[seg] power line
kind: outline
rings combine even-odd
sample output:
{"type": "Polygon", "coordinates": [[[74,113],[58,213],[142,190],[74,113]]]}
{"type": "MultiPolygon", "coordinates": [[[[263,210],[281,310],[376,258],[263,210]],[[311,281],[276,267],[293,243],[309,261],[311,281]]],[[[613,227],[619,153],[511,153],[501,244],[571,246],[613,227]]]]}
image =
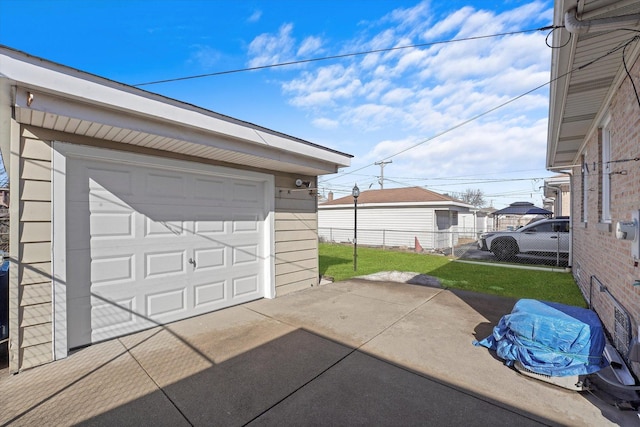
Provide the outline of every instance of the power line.
{"type": "MultiPolygon", "coordinates": [[[[514,102],[548,85],[553,82],[565,77],[576,71],[581,71],[597,62],[621,49],[625,49],[630,44],[637,40],[635,36],[633,38],[608,51],[602,55],[586,63],[576,67],[540,85],[504,102],[490,109],[469,118],[447,129],[421,141],[398,152],[384,158],[383,160],[389,160],[406,152],[466,125],[501,108],[514,102]]],[[[328,178],[325,182],[335,179],[343,177],[370,167],[375,164],[368,164],[357,169],[328,178]]]]}
{"type": "Polygon", "coordinates": [[[135,84],[131,85],[137,87],[165,83],[174,82],[216,76],[258,70],[315,62],[359,56],[375,53],[380,53],[406,49],[432,46],[440,44],[445,44],[457,42],[478,40],[482,39],[506,36],[538,31],[543,31],[559,27],[548,26],[540,28],[509,32],[447,40],[386,48],[377,49],[366,51],[347,53],[322,57],[305,59],[273,64],[230,70],[201,74],[160,80],[135,84]]]}

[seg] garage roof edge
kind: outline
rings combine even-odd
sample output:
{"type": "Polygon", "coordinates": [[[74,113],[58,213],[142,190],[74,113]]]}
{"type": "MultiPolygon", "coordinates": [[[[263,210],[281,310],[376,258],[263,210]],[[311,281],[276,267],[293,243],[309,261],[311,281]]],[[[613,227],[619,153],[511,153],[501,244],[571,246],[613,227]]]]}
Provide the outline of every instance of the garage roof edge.
{"type": "Polygon", "coordinates": [[[267,145],[275,149],[293,152],[311,157],[319,157],[328,162],[334,162],[338,167],[349,166],[351,155],[267,128],[228,116],[191,104],[66,66],[16,50],[0,44],[0,75],[18,84],[56,94],[62,94],[68,99],[109,107],[191,127],[240,139],[260,145],[267,145]],[[305,146],[307,150],[302,150],[299,144],[305,146]]]}

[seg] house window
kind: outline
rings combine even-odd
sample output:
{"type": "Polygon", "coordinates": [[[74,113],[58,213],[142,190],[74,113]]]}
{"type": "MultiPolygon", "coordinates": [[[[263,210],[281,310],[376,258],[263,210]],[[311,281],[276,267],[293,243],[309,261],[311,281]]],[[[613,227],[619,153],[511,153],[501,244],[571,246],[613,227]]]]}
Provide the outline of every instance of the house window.
{"type": "Polygon", "coordinates": [[[587,223],[588,214],[588,187],[589,183],[588,176],[588,168],[586,162],[586,153],[581,158],[581,207],[581,219],[580,217],[582,223],[587,223]]]}
{"type": "Polygon", "coordinates": [[[605,223],[611,223],[611,215],[610,206],[611,194],[610,187],[611,167],[610,163],[611,141],[611,134],[609,125],[610,121],[608,117],[604,123],[599,134],[600,138],[600,176],[600,222],[605,223]]]}

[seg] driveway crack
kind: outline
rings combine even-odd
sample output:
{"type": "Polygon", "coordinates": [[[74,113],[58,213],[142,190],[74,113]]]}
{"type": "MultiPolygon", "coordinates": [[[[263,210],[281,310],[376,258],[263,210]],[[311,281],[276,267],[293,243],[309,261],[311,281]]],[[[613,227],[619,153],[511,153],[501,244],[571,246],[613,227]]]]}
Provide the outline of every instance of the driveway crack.
{"type": "Polygon", "coordinates": [[[164,389],[153,377],[147,370],[143,365],[123,342],[118,337],[118,340],[123,347],[124,347],[126,351],[142,370],[153,383],[157,388],[165,397],[171,404],[181,415],[184,419],[190,426],[194,426],[187,416],[180,408],[176,402],[170,397],[164,389]]]}

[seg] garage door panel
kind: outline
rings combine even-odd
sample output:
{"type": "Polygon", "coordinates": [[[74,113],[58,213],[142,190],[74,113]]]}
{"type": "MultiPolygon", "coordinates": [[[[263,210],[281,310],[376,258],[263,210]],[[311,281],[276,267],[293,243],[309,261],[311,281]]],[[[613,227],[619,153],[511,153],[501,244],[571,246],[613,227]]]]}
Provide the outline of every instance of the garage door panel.
{"type": "Polygon", "coordinates": [[[67,259],[67,278],[69,282],[67,302],[69,345],[73,347],[119,336],[153,326],[260,298],[264,293],[263,262],[271,262],[261,258],[266,241],[264,222],[265,214],[264,182],[159,168],[72,158],[67,161],[67,190],[73,200],[67,203],[67,259]]]}
{"type": "Polygon", "coordinates": [[[215,247],[213,248],[203,248],[194,250],[194,258],[196,263],[195,270],[197,272],[221,268],[226,266],[226,257],[225,255],[226,251],[224,247],[215,247]]]}
{"type": "Polygon", "coordinates": [[[258,245],[245,245],[243,246],[239,246],[232,248],[232,266],[241,266],[246,267],[251,264],[258,264],[258,252],[259,250],[258,245]]]}
{"type": "Polygon", "coordinates": [[[258,232],[259,219],[257,215],[235,215],[232,222],[232,227],[233,231],[238,233],[249,232],[258,232]]]}
{"type": "Polygon", "coordinates": [[[225,233],[225,225],[226,221],[222,218],[215,218],[207,219],[201,218],[203,219],[196,219],[194,222],[194,233],[203,235],[220,234],[225,233]]]}
{"type": "Polygon", "coordinates": [[[186,196],[187,185],[185,176],[179,174],[155,172],[147,172],[145,182],[145,195],[153,198],[181,200],[185,198],[186,196]]]}
{"type": "Polygon", "coordinates": [[[89,177],[89,193],[110,195],[117,194],[121,197],[133,195],[134,191],[133,182],[134,181],[132,172],[126,171],[102,170],[97,169],[88,169],[87,173],[89,177]]]}
{"type": "MultiPolygon", "coordinates": [[[[144,216],[144,236],[153,238],[158,237],[172,237],[186,234],[188,232],[187,228],[186,221],[177,219],[165,221],[161,220],[155,220],[144,216]]],[[[177,218],[182,217],[180,216],[182,215],[174,217],[177,218]]]]}
{"type": "Polygon", "coordinates": [[[121,197],[134,194],[134,172],[120,168],[119,171],[117,165],[109,165],[109,168],[93,168],[89,167],[85,164],[68,164],[67,169],[67,178],[68,200],[86,200],[86,196],[91,192],[101,192],[117,194],[121,197]]]}
{"type": "Polygon", "coordinates": [[[134,275],[135,271],[135,255],[131,254],[119,254],[111,257],[95,258],[91,261],[91,283],[97,285],[115,283],[121,283],[125,281],[131,282],[135,279],[134,275]]]}
{"type": "Polygon", "coordinates": [[[92,239],[134,238],[134,215],[132,211],[124,212],[103,211],[101,212],[91,212],[90,231],[92,239]]]}
{"type": "Polygon", "coordinates": [[[241,296],[247,296],[252,294],[256,294],[259,290],[259,286],[258,285],[259,281],[257,275],[247,275],[249,276],[240,277],[232,279],[232,291],[234,297],[241,296]]]}
{"type": "Polygon", "coordinates": [[[173,251],[169,251],[146,253],[145,256],[145,270],[144,277],[149,278],[162,277],[186,273],[186,252],[183,250],[175,250],[173,251]]]}
{"type": "Polygon", "coordinates": [[[216,202],[223,203],[229,199],[228,180],[221,178],[215,178],[195,177],[193,182],[194,196],[196,203],[205,203],[216,202]]]}
{"type": "Polygon", "coordinates": [[[123,299],[106,301],[100,298],[92,297],[91,303],[92,307],[91,314],[91,323],[93,332],[102,332],[103,334],[105,329],[112,329],[124,326],[131,326],[136,322],[135,305],[135,297],[123,299]]]}
{"type": "Polygon", "coordinates": [[[187,311],[187,295],[185,289],[173,289],[155,293],[146,296],[147,313],[150,318],[159,318],[170,315],[174,316],[187,311]]]}
{"type": "Polygon", "coordinates": [[[88,200],[93,212],[94,211],[105,210],[109,209],[112,210],[131,210],[130,202],[124,194],[113,193],[109,191],[97,191],[92,189],[88,195],[87,199],[85,196],[84,200],[75,200],[75,202],[83,202],[88,200]]]}
{"type": "Polygon", "coordinates": [[[199,309],[205,309],[213,304],[218,304],[225,301],[227,296],[226,289],[226,281],[211,281],[213,282],[200,284],[194,286],[194,306],[199,309]]]}
{"type": "Polygon", "coordinates": [[[247,182],[237,182],[232,184],[232,197],[231,201],[238,205],[247,206],[252,206],[257,207],[263,204],[261,202],[263,192],[261,183],[247,182]]]}

